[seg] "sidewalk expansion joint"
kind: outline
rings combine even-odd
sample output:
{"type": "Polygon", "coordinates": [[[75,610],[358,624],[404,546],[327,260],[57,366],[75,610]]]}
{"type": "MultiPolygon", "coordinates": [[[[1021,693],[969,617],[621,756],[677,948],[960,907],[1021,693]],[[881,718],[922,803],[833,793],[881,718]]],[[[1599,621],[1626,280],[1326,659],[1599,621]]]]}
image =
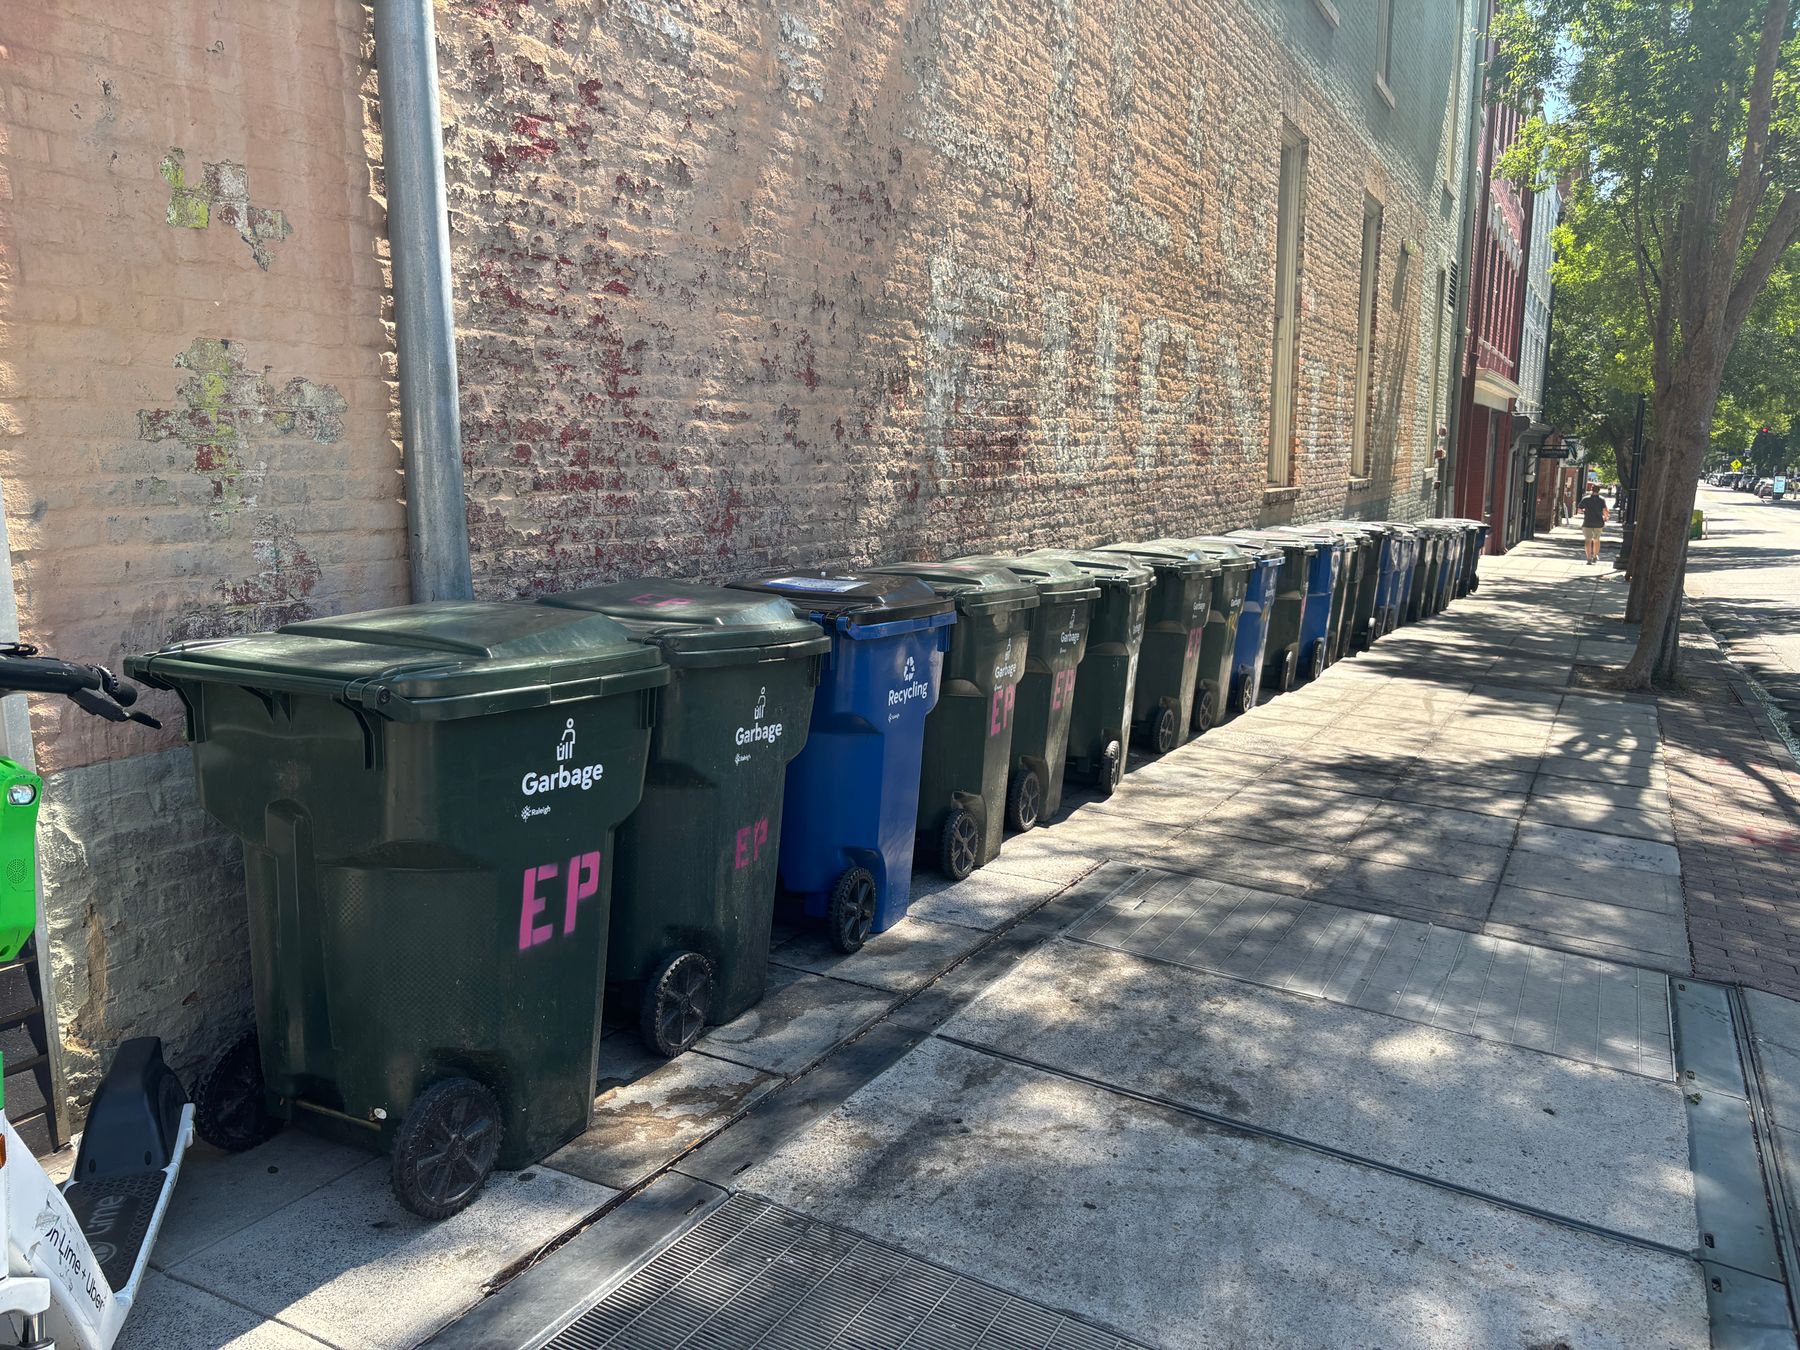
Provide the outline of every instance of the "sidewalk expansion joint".
{"type": "Polygon", "coordinates": [[[1693,978],[1671,980],[1671,1008],[1678,1076],[1687,1116],[1696,1213],[1715,1346],[1793,1345],[1794,1311],[1791,1284],[1792,1238],[1779,1221],[1781,1181],[1765,1150],[1769,1119],[1739,991],[1693,978]]]}
{"type": "Polygon", "coordinates": [[[940,1032],[936,1038],[960,1048],[1093,1089],[1134,1100],[1148,1106],[1235,1133],[1285,1145],[1516,1212],[1556,1226],[1650,1252],[1696,1262],[1706,1254],[1696,1248],[1680,1248],[1545,1209],[1261,1125],[1110,1082],[940,1032]]]}

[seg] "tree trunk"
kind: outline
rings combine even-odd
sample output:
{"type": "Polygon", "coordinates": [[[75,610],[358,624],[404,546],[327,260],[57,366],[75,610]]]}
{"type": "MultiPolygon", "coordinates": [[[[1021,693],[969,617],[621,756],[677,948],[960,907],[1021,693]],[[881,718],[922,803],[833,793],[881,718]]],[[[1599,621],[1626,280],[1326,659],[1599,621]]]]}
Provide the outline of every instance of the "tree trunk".
{"type": "Polygon", "coordinates": [[[1673,608],[1665,629],[1664,639],[1652,677],[1653,683],[1665,687],[1675,684],[1678,675],[1680,650],[1680,630],[1684,599],[1688,536],[1684,531],[1680,543],[1680,556],[1675,579],[1673,608]]]}
{"type": "Polygon", "coordinates": [[[1638,645],[1619,682],[1623,688],[1640,689],[1674,680],[1679,660],[1680,589],[1685,567],[1685,546],[1696,490],[1697,477],[1709,446],[1712,411],[1716,400],[1717,381],[1678,381],[1658,403],[1656,414],[1659,468],[1645,477],[1655,482],[1653,511],[1639,516],[1633,550],[1645,549],[1633,583],[1642,600],[1641,619],[1626,618],[1642,624],[1638,645]],[[1708,386],[1710,394],[1700,392],[1696,385],[1708,386]]]}
{"type": "Polygon", "coordinates": [[[1642,622],[1647,583],[1645,579],[1653,570],[1660,538],[1652,523],[1657,519],[1661,500],[1666,458],[1654,442],[1647,442],[1640,484],[1636,501],[1632,550],[1627,573],[1631,583],[1624,620],[1634,623],[1642,622]]]}

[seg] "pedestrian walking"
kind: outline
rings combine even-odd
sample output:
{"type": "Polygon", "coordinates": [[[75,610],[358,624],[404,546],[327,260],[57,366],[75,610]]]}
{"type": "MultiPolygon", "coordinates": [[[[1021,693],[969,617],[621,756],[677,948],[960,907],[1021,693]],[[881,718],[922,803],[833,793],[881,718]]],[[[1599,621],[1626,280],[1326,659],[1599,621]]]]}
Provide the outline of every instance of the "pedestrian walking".
{"type": "Polygon", "coordinates": [[[1603,529],[1609,517],[1609,510],[1604,498],[1600,495],[1598,480],[1590,480],[1587,493],[1579,504],[1583,519],[1583,531],[1586,563],[1591,565],[1599,560],[1603,529]]]}

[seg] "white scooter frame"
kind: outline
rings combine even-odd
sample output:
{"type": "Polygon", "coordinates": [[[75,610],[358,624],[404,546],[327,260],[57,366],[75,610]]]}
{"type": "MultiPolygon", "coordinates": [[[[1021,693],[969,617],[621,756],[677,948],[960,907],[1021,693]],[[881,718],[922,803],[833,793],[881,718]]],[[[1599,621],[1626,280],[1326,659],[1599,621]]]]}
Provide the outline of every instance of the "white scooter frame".
{"type": "Polygon", "coordinates": [[[6,1120],[0,1117],[0,1219],[5,1228],[6,1271],[0,1278],[0,1345],[45,1350],[111,1350],[134,1303],[193,1133],[194,1110],[162,1058],[160,1040],[143,1038],[125,1043],[95,1098],[72,1176],[59,1188],[6,1120]]]}

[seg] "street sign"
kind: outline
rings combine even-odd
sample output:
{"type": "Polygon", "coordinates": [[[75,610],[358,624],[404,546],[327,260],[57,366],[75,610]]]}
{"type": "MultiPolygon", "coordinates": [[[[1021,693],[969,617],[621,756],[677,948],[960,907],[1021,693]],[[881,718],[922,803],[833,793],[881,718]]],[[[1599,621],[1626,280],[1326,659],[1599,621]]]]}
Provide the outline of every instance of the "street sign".
{"type": "Polygon", "coordinates": [[[1731,463],[1731,469],[1734,471],[1741,471],[1742,467],[1743,467],[1741,461],[1734,459],[1731,463]]]}
{"type": "Polygon", "coordinates": [[[1555,460],[1566,460],[1571,457],[1570,448],[1566,445],[1540,447],[1537,458],[1555,460]]]}

